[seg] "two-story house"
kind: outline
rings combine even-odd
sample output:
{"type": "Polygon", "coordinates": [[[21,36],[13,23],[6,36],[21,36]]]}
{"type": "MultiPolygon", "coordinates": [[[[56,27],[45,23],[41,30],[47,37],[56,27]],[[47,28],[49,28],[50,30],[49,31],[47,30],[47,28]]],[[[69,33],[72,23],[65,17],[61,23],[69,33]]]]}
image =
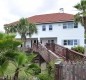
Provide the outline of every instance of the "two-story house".
{"type": "MultiPolygon", "coordinates": [[[[37,15],[27,18],[29,22],[35,23],[37,27],[38,31],[38,34],[31,35],[33,36],[30,38],[27,36],[27,40],[26,44],[27,48],[28,46],[31,47],[33,43],[37,43],[38,41],[42,43],[44,45],[46,45],[46,43],[53,43],[57,44],[70,48],[78,45],[83,46],[84,46],[84,27],[79,23],[75,23],[74,20],[74,15],[65,13],[51,13],[53,14],[49,14],[37,15]]],[[[20,34],[19,36],[18,32],[16,38],[20,38],[20,34]]]]}

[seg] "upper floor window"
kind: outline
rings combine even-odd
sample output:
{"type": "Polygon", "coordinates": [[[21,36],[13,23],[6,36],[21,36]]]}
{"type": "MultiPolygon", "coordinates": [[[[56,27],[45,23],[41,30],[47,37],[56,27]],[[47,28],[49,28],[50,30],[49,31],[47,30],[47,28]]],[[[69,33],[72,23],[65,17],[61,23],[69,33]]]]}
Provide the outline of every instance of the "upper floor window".
{"type": "Polygon", "coordinates": [[[63,29],[67,29],[78,28],[78,23],[70,22],[65,22],[67,23],[63,23],[63,29]]]}
{"type": "Polygon", "coordinates": [[[49,30],[52,30],[52,25],[50,23],[49,28],[49,30]]]}
{"type": "Polygon", "coordinates": [[[46,26],[44,24],[42,27],[42,31],[46,31],[46,26]]]}
{"type": "Polygon", "coordinates": [[[68,26],[67,24],[68,28],[73,28],[74,26],[73,27],[73,22],[68,22],[68,26]]]}
{"type": "Polygon", "coordinates": [[[74,23],[74,28],[78,28],[78,23],[74,23]]]}
{"type": "Polygon", "coordinates": [[[66,29],[67,28],[67,24],[65,23],[63,23],[63,29],[66,29]]]}

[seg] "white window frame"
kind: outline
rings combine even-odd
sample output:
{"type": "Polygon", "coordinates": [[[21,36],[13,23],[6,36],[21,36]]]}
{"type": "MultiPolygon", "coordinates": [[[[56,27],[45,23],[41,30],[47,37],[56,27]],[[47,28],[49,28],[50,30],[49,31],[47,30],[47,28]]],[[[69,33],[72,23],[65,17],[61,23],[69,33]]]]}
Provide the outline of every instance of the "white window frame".
{"type": "Polygon", "coordinates": [[[64,23],[63,24],[63,29],[69,29],[78,28],[78,23],[72,22],[66,22],[64,23]]]}
{"type": "Polygon", "coordinates": [[[63,45],[66,46],[74,46],[79,45],[79,40],[77,39],[64,39],[63,41],[63,45]]]}
{"type": "Polygon", "coordinates": [[[42,25],[42,31],[46,31],[46,26],[44,25],[42,25]]]}
{"type": "Polygon", "coordinates": [[[51,23],[49,26],[49,31],[53,30],[53,27],[51,23]]]}

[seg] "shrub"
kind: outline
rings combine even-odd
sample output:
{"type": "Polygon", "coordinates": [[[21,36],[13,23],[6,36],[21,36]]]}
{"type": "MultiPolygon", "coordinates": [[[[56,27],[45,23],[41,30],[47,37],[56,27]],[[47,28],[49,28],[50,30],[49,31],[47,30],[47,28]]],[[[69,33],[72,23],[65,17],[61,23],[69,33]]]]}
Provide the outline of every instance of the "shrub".
{"type": "Polygon", "coordinates": [[[38,76],[40,80],[48,80],[48,74],[41,74],[38,76]]]}
{"type": "Polygon", "coordinates": [[[84,47],[80,46],[76,46],[78,47],[72,47],[71,49],[80,53],[84,54],[84,47]]]}
{"type": "Polygon", "coordinates": [[[42,73],[38,75],[39,80],[54,80],[54,76],[50,76],[46,73],[42,73]]]}

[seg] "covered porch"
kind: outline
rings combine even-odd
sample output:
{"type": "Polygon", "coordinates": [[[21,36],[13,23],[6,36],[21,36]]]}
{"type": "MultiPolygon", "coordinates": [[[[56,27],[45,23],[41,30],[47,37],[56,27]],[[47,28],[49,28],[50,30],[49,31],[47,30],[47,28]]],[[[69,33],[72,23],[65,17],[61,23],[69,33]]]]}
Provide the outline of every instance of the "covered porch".
{"type": "Polygon", "coordinates": [[[44,45],[45,47],[46,43],[53,43],[57,44],[57,37],[45,37],[43,38],[28,38],[26,41],[26,47],[29,48],[27,47],[32,47],[33,43],[39,44],[37,43],[39,42],[43,45],[44,45]]]}
{"type": "Polygon", "coordinates": [[[45,38],[40,38],[41,45],[42,43],[45,47],[46,43],[53,43],[57,44],[57,37],[49,37],[45,38]]]}

